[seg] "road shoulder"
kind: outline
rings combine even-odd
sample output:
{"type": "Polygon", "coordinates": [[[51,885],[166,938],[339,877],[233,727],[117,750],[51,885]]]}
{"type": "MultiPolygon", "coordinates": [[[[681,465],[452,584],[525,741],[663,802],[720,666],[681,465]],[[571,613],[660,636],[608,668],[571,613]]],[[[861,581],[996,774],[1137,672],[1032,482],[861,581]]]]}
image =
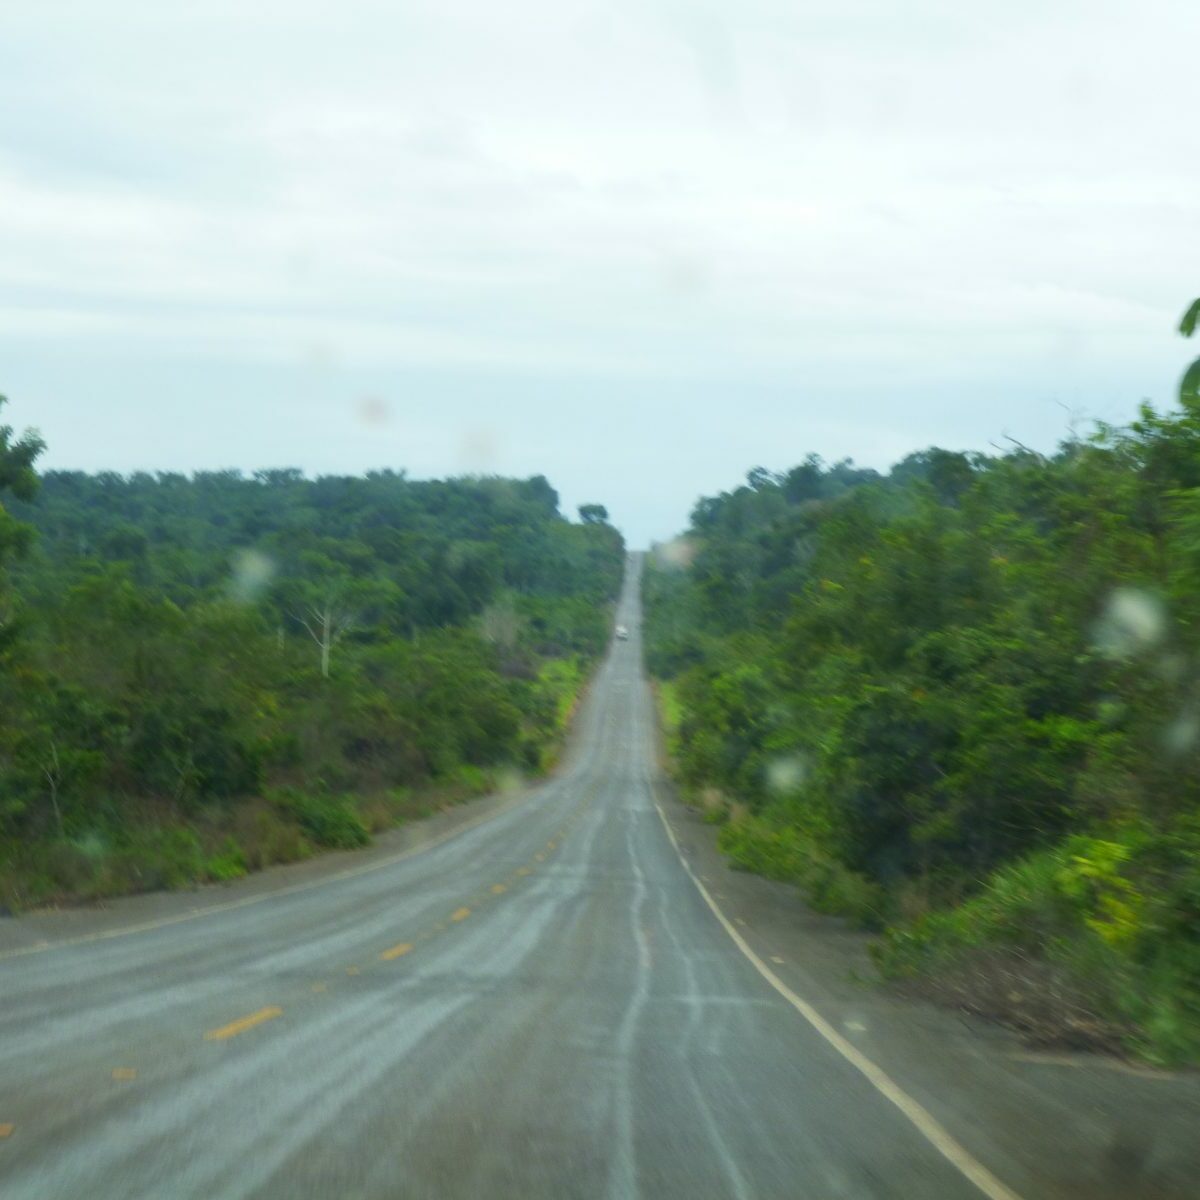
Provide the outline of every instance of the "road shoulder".
{"type": "Polygon", "coordinates": [[[0,960],[76,942],[104,939],[200,918],[213,913],[248,906],[272,896],[316,886],[350,875],[381,868],[429,849],[532,799],[540,790],[557,785],[568,777],[578,758],[585,738],[579,717],[594,686],[602,659],[579,688],[557,758],[548,773],[514,790],[489,794],[453,804],[435,813],[377,834],[366,848],[346,851],[324,851],[299,862],[272,865],[229,883],[202,885],[170,892],[157,891],[117,897],[94,903],[40,909],[14,916],[0,916],[0,960]]]}
{"type": "Polygon", "coordinates": [[[491,794],[451,806],[429,816],[378,834],[369,846],[361,850],[324,852],[299,862],[271,866],[230,883],[205,885],[183,890],[123,896],[95,904],[36,910],[19,916],[0,918],[0,960],[65,944],[109,938],[191,920],[234,908],[245,907],[275,896],[319,886],[335,880],[381,868],[434,847],[527,801],[546,781],[514,792],[491,794]]]}
{"type": "Polygon", "coordinates": [[[1114,1199],[1193,1197],[1200,1174],[1200,1074],[1153,1072],[1099,1056],[1035,1054],[1007,1031],[923,1002],[900,997],[876,983],[867,948],[870,940],[843,921],[811,912],[793,887],[731,869],[716,845],[716,830],[680,801],[668,782],[659,785],[660,803],[685,860],[750,947],[790,989],[814,1007],[835,1029],[929,1111],[976,1158],[1022,1197],[1114,1199]]]}

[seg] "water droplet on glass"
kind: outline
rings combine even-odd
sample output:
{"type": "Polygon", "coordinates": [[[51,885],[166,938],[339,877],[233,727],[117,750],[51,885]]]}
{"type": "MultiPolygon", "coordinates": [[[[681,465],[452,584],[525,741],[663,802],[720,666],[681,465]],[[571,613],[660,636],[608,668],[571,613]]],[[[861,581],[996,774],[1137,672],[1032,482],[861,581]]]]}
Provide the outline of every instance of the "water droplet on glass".
{"type": "Polygon", "coordinates": [[[1118,588],[1111,594],[1108,604],[1095,629],[1094,643],[1098,651],[1112,658],[1127,658],[1149,649],[1162,640],[1166,631],[1166,613],[1160,600],[1148,593],[1134,588],[1118,588]]]}
{"type": "Polygon", "coordinates": [[[779,796],[789,794],[801,788],[808,777],[808,766],[802,755],[786,755],[775,758],[768,762],[766,769],[766,780],[768,789],[779,796]]]}
{"type": "Polygon", "coordinates": [[[269,585],[275,573],[275,565],[268,556],[259,551],[251,549],[245,549],[238,552],[234,558],[232,575],[229,584],[229,593],[231,598],[238,603],[252,603],[260,597],[269,585]]]}

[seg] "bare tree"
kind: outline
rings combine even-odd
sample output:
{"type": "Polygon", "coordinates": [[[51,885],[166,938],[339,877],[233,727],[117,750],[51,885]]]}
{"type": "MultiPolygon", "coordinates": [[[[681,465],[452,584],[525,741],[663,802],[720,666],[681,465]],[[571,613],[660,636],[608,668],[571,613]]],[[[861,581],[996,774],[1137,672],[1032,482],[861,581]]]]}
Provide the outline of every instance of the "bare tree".
{"type": "Polygon", "coordinates": [[[319,647],[322,678],[329,678],[332,649],[343,637],[358,625],[358,614],[342,602],[340,592],[331,591],[308,603],[300,610],[293,613],[297,621],[303,626],[319,647]]]}
{"type": "Polygon", "coordinates": [[[49,796],[59,838],[64,837],[64,828],[59,801],[59,792],[63,779],[63,771],[56,744],[52,738],[49,743],[50,753],[49,761],[43,766],[43,772],[46,778],[49,791],[49,796]]]}

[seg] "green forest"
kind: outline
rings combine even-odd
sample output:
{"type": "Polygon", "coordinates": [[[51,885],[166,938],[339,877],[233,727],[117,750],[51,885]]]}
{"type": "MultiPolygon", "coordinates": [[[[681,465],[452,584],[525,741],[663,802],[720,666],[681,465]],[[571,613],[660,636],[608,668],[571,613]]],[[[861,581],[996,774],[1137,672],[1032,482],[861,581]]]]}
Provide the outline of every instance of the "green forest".
{"type": "MultiPolygon", "coordinates": [[[[1045,1043],[1107,1047],[1161,1062],[1200,1061],[1200,360],[1185,374],[1179,409],[1160,413],[1145,404],[1133,424],[1069,437],[1048,456],[1013,442],[996,454],[922,450],[882,474],[812,457],[785,473],[752,470],[741,488],[698,502],[686,537],[657,551],[646,582],[648,664],[658,679],[675,774],[687,797],[721,827],[721,846],[742,867],[797,883],[818,910],[847,914],[878,933],[876,963],[897,984],[1004,1022],[1045,1043]]],[[[1192,333],[1200,301],[1183,321],[1192,333]]]]}
{"type": "Polygon", "coordinates": [[[481,792],[512,785],[550,766],[589,664],[604,648],[625,549],[602,506],[584,505],[576,522],[561,516],[558,496],[546,479],[466,478],[416,482],[395,471],[308,479],[299,471],[103,474],[36,470],[42,440],[0,428],[0,566],[0,705],[0,910],[228,879],[328,847],[357,847],[385,828],[481,792]]]}

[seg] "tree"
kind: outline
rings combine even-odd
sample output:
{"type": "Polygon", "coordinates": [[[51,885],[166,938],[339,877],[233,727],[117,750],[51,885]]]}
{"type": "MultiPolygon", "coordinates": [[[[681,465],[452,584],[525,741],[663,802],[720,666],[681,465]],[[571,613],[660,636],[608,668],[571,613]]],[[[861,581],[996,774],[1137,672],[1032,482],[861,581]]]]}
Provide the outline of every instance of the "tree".
{"type": "Polygon", "coordinates": [[[321,676],[329,678],[332,650],[344,637],[360,625],[361,613],[353,598],[351,585],[347,581],[331,580],[322,584],[312,585],[304,590],[304,597],[291,613],[319,647],[321,676]]]}
{"type": "MultiPolygon", "coordinates": [[[[1186,370],[1180,385],[1180,401],[1187,408],[1200,408],[1200,357],[1186,370]]],[[[1182,335],[1191,338],[1200,322],[1200,299],[1195,299],[1182,318],[1179,329],[1182,335]]]]}
{"type": "MultiPolygon", "coordinates": [[[[0,431],[0,822],[0,905],[87,896],[94,890],[183,884],[238,868],[247,800],[272,806],[284,826],[298,818],[284,795],[297,787],[352,796],[464,778],[462,768],[516,762],[537,768],[560,733],[564,705],[607,640],[606,608],[620,583],[624,544],[601,505],[588,509],[598,520],[576,523],[559,512],[557,495],[545,478],[410,480],[397,471],[307,479],[298,471],[100,474],[31,471],[41,440],[0,431]],[[20,555],[37,531],[36,553],[20,555]]],[[[243,847],[254,866],[302,850],[307,832],[243,847]]]]}
{"type": "MultiPolygon", "coordinates": [[[[0,492],[8,492],[19,500],[30,501],[39,487],[33,465],[44,449],[44,443],[36,431],[26,431],[17,439],[11,426],[0,424],[0,492]]],[[[34,531],[30,525],[15,518],[0,505],[0,567],[24,555],[32,543],[34,531]]],[[[8,595],[0,598],[0,651],[10,644],[14,635],[14,618],[8,595]]],[[[7,403],[6,397],[0,395],[0,409],[7,403]]]]}
{"type": "Polygon", "coordinates": [[[607,523],[609,515],[607,508],[600,504],[591,503],[579,505],[578,510],[581,521],[585,524],[592,524],[607,523]]]}
{"type": "MultiPolygon", "coordinates": [[[[22,500],[31,500],[38,488],[38,479],[34,469],[34,463],[46,446],[36,430],[26,430],[19,439],[14,440],[12,426],[0,426],[0,491],[7,491],[22,500]]],[[[9,402],[0,394],[0,409],[9,402]]]]}

